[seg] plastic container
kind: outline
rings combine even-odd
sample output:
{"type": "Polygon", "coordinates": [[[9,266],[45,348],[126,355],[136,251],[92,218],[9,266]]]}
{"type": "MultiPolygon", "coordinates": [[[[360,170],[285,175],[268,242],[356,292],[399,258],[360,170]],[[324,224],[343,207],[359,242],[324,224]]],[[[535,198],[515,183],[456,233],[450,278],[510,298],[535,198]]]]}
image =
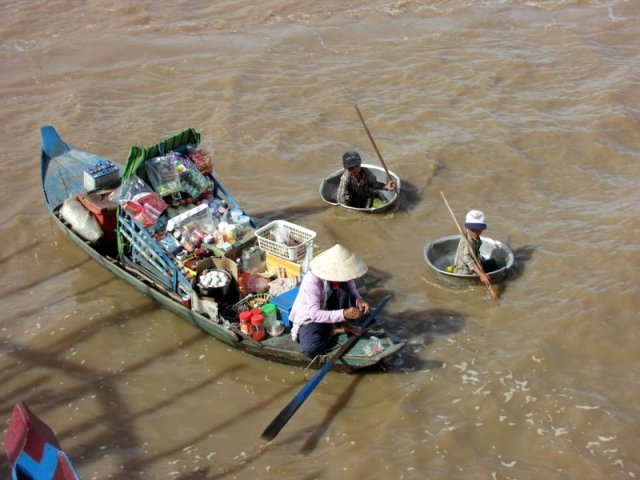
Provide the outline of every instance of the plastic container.
{"type": "Polygon", "coordinates": [[[306,253],[307,245],[312,245],[313,240],[316,236],[316,232],[283,220],[276,220],[256,230],[255,234],[258,239],[259,247],[263,250],[285,259],[295,261],[302,259],[306,253]]]}
{"type": "Polygon", "coordinates": [[[93,214],[104,233],[104,238],[107,243],[111,245],[115,244],[117,240],[116,234],[117,222],[117,214],[118,202],[110,200],[109,192],[104,192],[96,191],[88,193],[82,193],[77,196],[80,203],[93,214]]]}
{"type": "Polygon", "coordinates": [[[264,322],[267,329],[274,323],[278,321],[277,316],[277,309],[275,305],[271,303],[265,303],[261,308],[264,319],[264,322]]]}
{"type": "Polygon", "coordinates": [[[85,190],[90,191],[101,188],[109,188],[117,186],[120,181],[120,174],[118,166],[107,160],[101,160],[96,163],[96,165],[84,171],[83,183],[85,190]]]}
{"type": "Polygon", "coordinates": [[[261,255],[259,249],[255,247],[252,247],[244,249],[241,256],[242,262],[242,268],[244,272],[254,273],[259,271],[262,263],[261,260],[261,255]]]}
{"type": "Polygon", "coordinates": [[[243,311],[239,313],[240,330],[244,333],[247,334],[251,334],[251,316],[252,316],[250,311],[243,311]]]}
{"type": "Polygon", "coordinates": [[[244,215],[240,215],[237,220],[236,223],[242,232],[245,233],[251,229],[252,229],[251,220],[250,216],[244,215]]]}
{"type": "Polygon", "coordinates": [[[251,316],[251,328],[250,326],[251,335],[255,341],[259,341],[263,340],[266,336],[266,332],[264,326],[264,318],[262,314],[255,314],[251,316]]]}
{"type": "Polygon", "coordinates": [[[237,223],[240,216],[244,215],[243,214],[242,210],[237,208],[232,208],[229,213],[230,213],[230,217],[232,222],[237,223]]]}

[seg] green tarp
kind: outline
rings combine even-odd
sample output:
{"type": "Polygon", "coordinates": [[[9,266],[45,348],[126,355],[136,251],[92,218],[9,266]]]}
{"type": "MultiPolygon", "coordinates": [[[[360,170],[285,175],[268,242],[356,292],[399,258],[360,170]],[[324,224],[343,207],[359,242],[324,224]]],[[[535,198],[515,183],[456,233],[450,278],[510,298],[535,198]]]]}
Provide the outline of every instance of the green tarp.
{"type": "MultiPolygon", "coordinates": [[[[165,155],[172,151],[174,151],[185,154],[187,146],[197,146],[200,141],[200,134],[194,128],[188,128],[177,134],[162,141],[155,145],[144,147],[132,146],[130,150],[123,174],[122,179],[123,186],[134,172],[140,178],[148,183],[148,179],[146,169],[144,164],[147,159],[165,155]]],[[[123,240],[118,228],[118,256],[122,256],[124,252],[123,240]]],[[[118,211],[118,220],[119,222],[120,216],[118,211]]]]}
{"type": "Polygon", "coordinates": [[[155,145],[144,147],[133,146],[130,150],[123,175],[123,183],[125,183],[134,171],[141,179],[148,182],[146,170],[144,167],[144,163],[147,159],[165,155],[172,151],[176,151],[185,154],[187,146],[197,146],[200,141],[200,135],[194,128],[188,128],[178,134],[168,138],[155,145]]]}

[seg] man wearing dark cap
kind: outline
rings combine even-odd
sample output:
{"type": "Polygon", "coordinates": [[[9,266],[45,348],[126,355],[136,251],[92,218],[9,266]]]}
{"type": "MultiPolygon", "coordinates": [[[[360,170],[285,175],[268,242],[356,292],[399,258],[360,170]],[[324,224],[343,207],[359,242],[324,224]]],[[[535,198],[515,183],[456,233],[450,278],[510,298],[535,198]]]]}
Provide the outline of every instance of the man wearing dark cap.
{"type": "Polygon", "coordinates": [[[361,166],[362,162],[361,158],[358,152],[354,151],[348,151],[343,156],[342,160],[345,171],[341,177],[337,195],[339,203],[352,207],[359,208],[368,208],[372,207],[374,200],[380,197],[379,190],[385,189],[390,190],[395,189],[395,181],[391,180],[386,184],[379,182],[373,173],[366,168],[361,166]]]}

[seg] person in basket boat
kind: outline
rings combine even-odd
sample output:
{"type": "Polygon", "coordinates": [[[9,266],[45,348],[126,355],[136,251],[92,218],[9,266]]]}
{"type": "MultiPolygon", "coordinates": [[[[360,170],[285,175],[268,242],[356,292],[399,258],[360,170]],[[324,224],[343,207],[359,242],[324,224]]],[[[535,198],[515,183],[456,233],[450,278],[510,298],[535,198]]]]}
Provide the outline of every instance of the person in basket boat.
{"type": "Polygon", "coordinates": [[[495,260],[491,259],[482,259],[479,252],[482,244],[481,234],[487,227],[485,216],[483,212],[479,210],[470,210],[467,214],[465,220],[465,235],[468,241],[461,237],[457,247],[452,268],[453,273],[469,275],[476,274],[484,285],[490,286],[490,282],[489,277],[486,272],[490,272],[497,269],[497,264],[495,260]],[[473,250],[473,252],[482,265],[482,271],[477,265],[470,250],[470,245],[473,250]]]}
{"type": "Polygon", "coordinates": [[[299,342],[305,355],[311,358],[328,350],[336,344],[338,335],[346,332],[358,335],[362,333],[362,329],[350,323],[359,319],[368,314],[370,306],[361,296],[356,286],[355,279],[363,276],[368,270],[366,263],[342,245],[337,244],[316,256],[309,264],[309,270],[302,279],[299,291],[291,309],[289,317],[293,325],[291,333],[293,340],[299,342]]]}
{"type": "Polygon", "coordinates": [[[386,184],[378,181],[376,177],[369,169],[361,166],[362,162],[361,158],[358,152],[354,151],[347,151],[343,156],[342,160],[344,169],[337,192],[338,202],[351,207],[362,208],[370,208],[374,205],[374,201],[383,201],[379,190],[392,190],[396,188],[396,182],[392,179],[386,184]]]}

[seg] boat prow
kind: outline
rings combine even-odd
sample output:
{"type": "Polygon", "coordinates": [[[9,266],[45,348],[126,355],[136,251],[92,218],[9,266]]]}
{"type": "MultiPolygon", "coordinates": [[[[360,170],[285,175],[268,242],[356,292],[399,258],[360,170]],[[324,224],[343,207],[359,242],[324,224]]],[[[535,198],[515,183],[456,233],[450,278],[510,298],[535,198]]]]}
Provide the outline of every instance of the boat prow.
{"type": "MultiPolygon", "coordinates": [[[[467,286],[481,283],[476,274],[460,274],[447,271],[447,267],[452,265],[461,235],[452,235],[440,238],[425,245],[424,250],[424,257],[427,264],[442,280],[453,286],[467,286]]],[[[482,236],[482,243],[479,254],[481,258],[494,260],[499,268],[487,273],[492,283],[496,283],[505,279],[509,270],[513,265],[515,257],[511,249],[501,242],[488,237],[482,236]]]]}
{"type": "MultiPolygon", "coordinates": [[[[389,174],[396,183],[396,189],[392,191],[383,190],[380,192],[384,200],[384,204],[378,206],[367,208],[358,208],[345,205],[338,202],[337,193],[340,182],[344,169],[339,169],[321,181],[319,189],[320,195],[323,201],[328,204],[341,207],[350,210],[365,212],[380,212],[388,209],[397,202],[401,188],[401,179],[394,173],[389,170],[389,174]]],[[[378,181],[386,184],[389,181],[385,170],[381,167],[369,164],[361,164],[373,173],[378,181]]]]}
{"type": "Polygon", "coordinates": [[[18,402],[14,406],[4,438],[4,448],[12,468],[12,479],[36,479],[81,480],[68,456],[63,450],[53,430],[42,420],[31,411],[24,402],[18,402]]]}

